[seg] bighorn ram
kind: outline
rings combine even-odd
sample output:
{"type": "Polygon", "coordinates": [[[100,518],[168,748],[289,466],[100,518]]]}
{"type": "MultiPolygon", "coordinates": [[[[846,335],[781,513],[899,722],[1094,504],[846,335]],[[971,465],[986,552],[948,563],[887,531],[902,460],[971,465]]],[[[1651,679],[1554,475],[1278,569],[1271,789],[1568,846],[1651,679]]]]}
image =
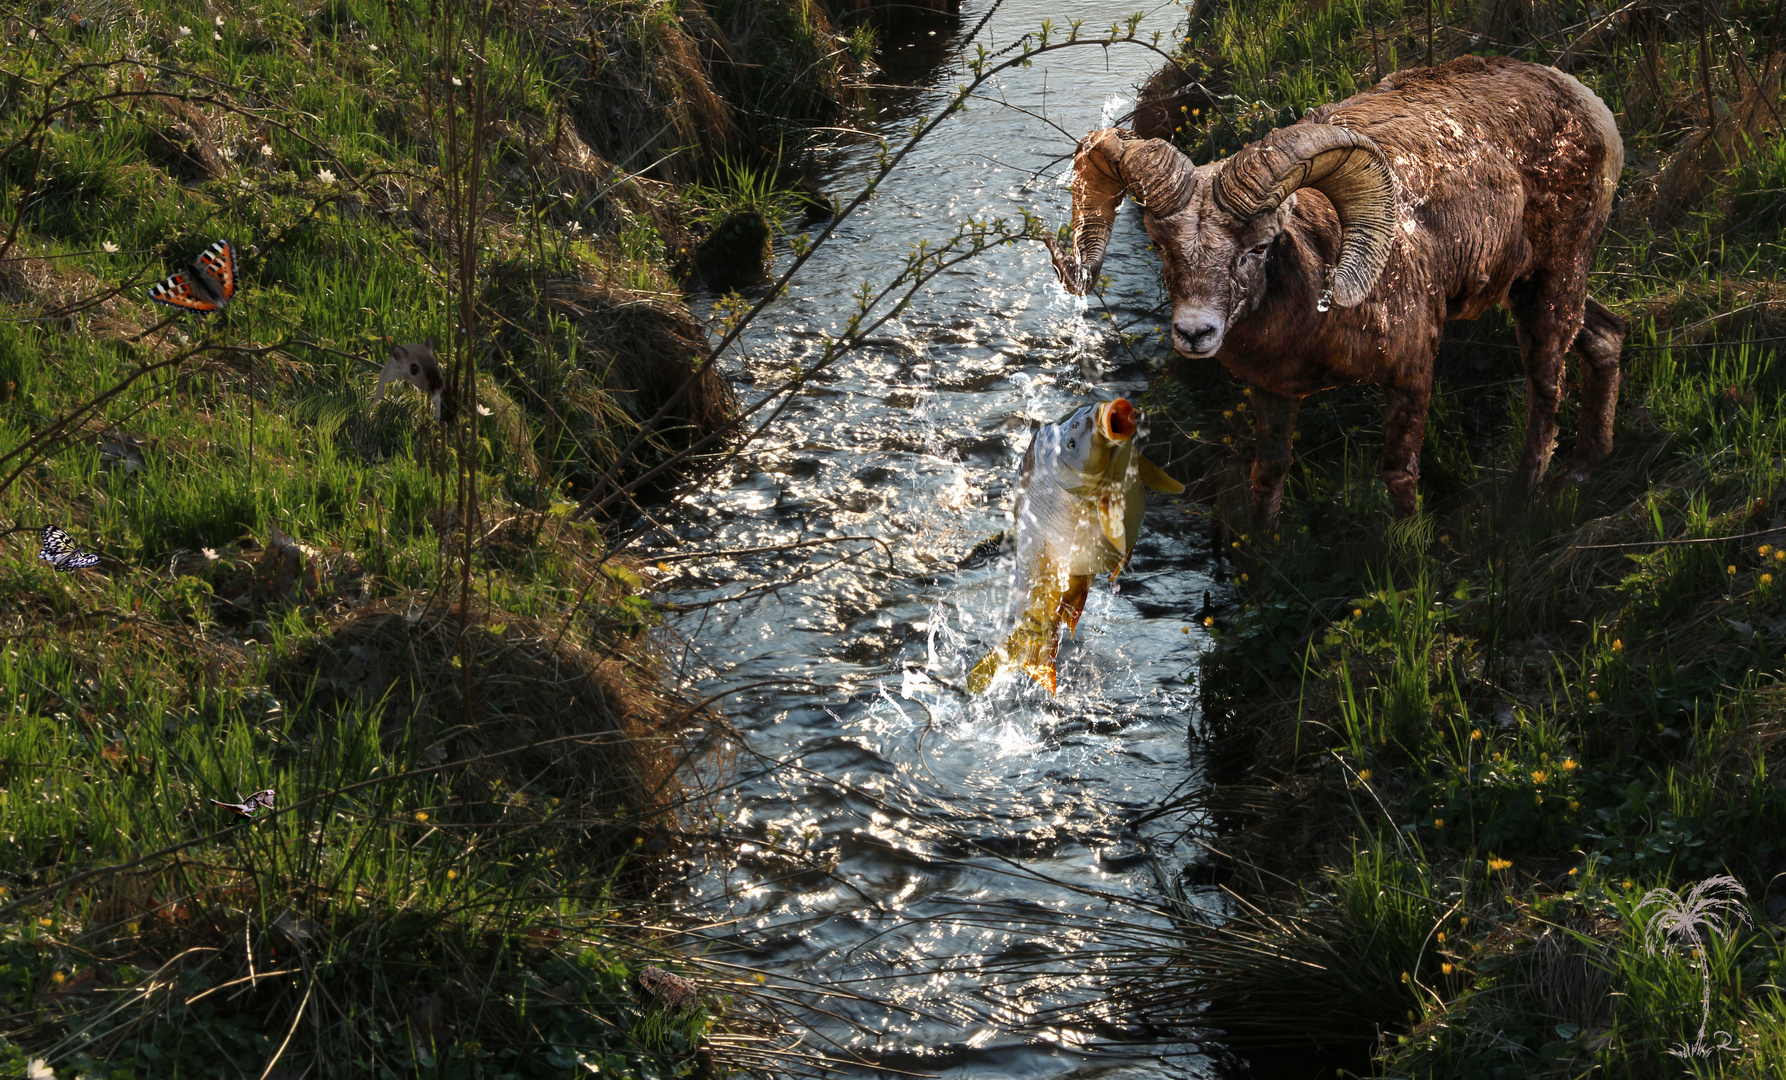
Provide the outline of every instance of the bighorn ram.
{"type": "Polygon", "coordinates": [[[1580,482],[1609,451],[1625,323],[1587,295],[1587,277],[1623,165],[1622,142],[1607,106],[1580,82],[1552,68],[1501,58],[1464,57],[1438,67],[1397,72],[1353,98],[1317,109],[1224,160],[1197,168],[1169,143],[1106,127],[1080,141],[1074,164],[1072,252],[1048,244],[1063,285],[1081,296],[1096,282],[1118,205],[1125,191],[1144,207],[1144,225],[1162,256],[1172,306],[1174,347],[1189,357],[1212,357],[1254,386],[1256,450],[1251,479],[1255,519],[1270,520],[1278,513],[1299,401],[1315,391],[1343,384],[1381,384],[1387,397],[1382,475],[1398,517],[1415,512],[1419,454],[1442,325],[1505,304],[1513,315],[1529,387],[1527,436],[1513,491],[1526,496],[1536,489],[1553,450],[1565,352],[1572,343],[1581,360],[1581,419],[1566,479],[1580,482]]]}

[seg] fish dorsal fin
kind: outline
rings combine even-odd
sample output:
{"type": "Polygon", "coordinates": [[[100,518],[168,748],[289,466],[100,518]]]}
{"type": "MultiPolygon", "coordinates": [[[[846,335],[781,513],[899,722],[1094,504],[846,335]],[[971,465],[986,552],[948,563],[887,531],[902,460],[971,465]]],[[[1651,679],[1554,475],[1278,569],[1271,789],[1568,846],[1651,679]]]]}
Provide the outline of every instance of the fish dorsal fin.
{"type": "Polygon", "coordinates": [[[1135,461],[1139,477],[1148,488],[1168,494],[1181,494],[1185,489],[1184,485],[1167,475],[1164,471],[1141,455],[1137,453],[1135,461]]]}

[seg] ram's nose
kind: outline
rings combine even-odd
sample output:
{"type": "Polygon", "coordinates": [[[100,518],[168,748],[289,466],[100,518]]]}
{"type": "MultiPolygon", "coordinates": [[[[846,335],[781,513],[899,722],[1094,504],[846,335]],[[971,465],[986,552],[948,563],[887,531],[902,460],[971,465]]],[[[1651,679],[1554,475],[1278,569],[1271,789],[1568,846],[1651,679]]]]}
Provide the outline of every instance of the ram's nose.
{"type": "Polygon", "coordinates": [[[1223,325],[1213,312],[1194,309],[1175,316],[1173,327],[1174,346],[1179,352],[1192,356],[1201,357],[1211,355],[1219,348],[1223,335],[1223,325]]]}

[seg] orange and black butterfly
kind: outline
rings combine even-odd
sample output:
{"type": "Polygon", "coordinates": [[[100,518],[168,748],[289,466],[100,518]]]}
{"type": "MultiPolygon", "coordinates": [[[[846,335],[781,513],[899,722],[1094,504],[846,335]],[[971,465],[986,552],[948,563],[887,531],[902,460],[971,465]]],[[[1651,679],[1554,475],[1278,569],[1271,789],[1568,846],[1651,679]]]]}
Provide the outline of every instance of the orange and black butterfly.
{"type": "Polygon", "coordinates": [[[202,316],[219,310],[229,303],[236,289],[237,277],[233,248],[227,240],[217,242],[200,254],[190,267],[176,272],[150,288],[148,294],[149,299],[186,311],[194,312],[202,316]]]}
{"type": "Polygon", "coordinates": [[[258,809],[272,809],[275,793],[272,788],[256,792],[240,803],[232,803],[211,799],[212,803],[229,810],[245,819],[251,819],[258,809]]]}

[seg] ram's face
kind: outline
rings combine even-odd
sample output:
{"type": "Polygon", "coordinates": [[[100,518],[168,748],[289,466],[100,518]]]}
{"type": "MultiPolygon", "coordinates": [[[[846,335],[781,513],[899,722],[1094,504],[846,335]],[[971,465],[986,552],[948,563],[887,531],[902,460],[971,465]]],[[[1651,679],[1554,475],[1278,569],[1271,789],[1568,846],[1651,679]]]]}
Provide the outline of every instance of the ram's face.
{"type": "Polygon", "coordinates": [[[1189,357],[1210,357],[1218,352],[1230,326],[1257,308],[1264,295],[1272,250],[1284,232],[1296,203],[1294,194],[1277,210],[1244,221],[1216,204],[1205,185],[1191,204],[1175,214],[1158,218],[1146,215],[1144,224],[1161,255],[1173,316],[1173,348],[1189,357]]]}

